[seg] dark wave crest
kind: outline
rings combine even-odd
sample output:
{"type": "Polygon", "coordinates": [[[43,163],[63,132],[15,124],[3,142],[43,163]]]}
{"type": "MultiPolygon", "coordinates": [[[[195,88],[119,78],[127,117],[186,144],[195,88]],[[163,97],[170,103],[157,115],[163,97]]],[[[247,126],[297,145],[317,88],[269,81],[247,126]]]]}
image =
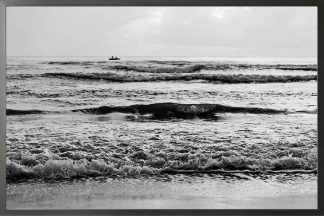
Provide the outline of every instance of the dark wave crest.
{"type": "Polygon", "coordinates": [[[68,78],[72,79],[89,80],[103,80],[111,82],[144,82],[167,81],[189,81],[202,80],[207,82],[218,83],[230,84],[243,83],[273,83],[280,82],[278,83],[295,82],[317,80],[317,75],[295,76],[285,76],[263,75],[247,75],[237,74],[238,75],[211,74],[157,74],[153,76],[143,76],[125,75],[113,73],[54,73],[47,73],[40,75],[43,77],[68,78]]]}
{"type": "Polygon", "coordinates": [[[296,111],[293,113],[297,113],[312,114],[317,114],[318,113],[317,109],[313,110],[302,110],[296,111]]]}
{"type": "Polygon", "coordinates": [[[212,116],[216,113],[230,112],[233,113],[244,113],[267,114],[273,114],[284,113],[287,111],[280,110],[259,108],[249,107],[234,107],[216,104],[189,104],[167,103],[157,103],[153,104],[143,105],[119,106],[104,106],[93,108],[82,109],[72,110],[72,112],[80,112],[94,114],[99,115],[117,112],[126,113],[130,113],[143,115],[148,114],[152,114],[157,117],[179,117],[177,118],[194,116],[204,118],[212,116]]]}
{"type": "MultiPolygon", "coordinates": [[[[103,106],[91,108],[78,109],[70,110],[72,112],[79,112],[87,114],[99,115],[103,115],[113,113],[121,113],[139,115],[153,115],[150,117],[159,119],[170,118],[185,118],[183,119],[192,118],[218,118],[214,116],[217,113],[222,113],[226,112],[233,113],[243,113],[266,114],[273,114],[286,113],[286,110],[281,110],[269,109],[253,107],[235,107],[216,104],[190,104],[168,103],[156,103],[152,104],[145,105],[139,104],[140,105],[121,106],[103,106]]],[[[7,109],[7,115],[18,115],[39,114],[56,113],[60,113],[57,111],[27,110],[21,110],[7,109]]],[[[66,111],[62,111],[62,113],[66,113],[66,111]]]]}
{"type": "Polygon", "coordinates": [[[37,114],[44,114],[48,113],[47,111],[35,110],[19,110],[11,109],[7,109],[6,111],[6,115],[22,115],[37,114]]]}

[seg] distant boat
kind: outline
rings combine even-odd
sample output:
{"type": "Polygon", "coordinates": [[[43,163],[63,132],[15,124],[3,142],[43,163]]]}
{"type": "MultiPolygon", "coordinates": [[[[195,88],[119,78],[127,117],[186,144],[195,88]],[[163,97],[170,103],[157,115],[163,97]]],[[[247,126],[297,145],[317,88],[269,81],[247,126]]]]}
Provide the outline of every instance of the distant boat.
{"type": "Polygon", "coordinates": [[[112,57],[108,59],[110,60],[120,60],[120,58],[112,56],[112,57]]]}

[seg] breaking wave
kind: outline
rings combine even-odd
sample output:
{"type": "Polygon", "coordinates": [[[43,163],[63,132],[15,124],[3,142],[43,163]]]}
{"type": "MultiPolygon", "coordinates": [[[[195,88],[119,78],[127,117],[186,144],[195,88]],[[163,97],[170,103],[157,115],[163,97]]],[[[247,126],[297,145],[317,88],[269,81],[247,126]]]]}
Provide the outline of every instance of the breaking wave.
{"type": "Polygon", "coordinates": [[[216,104],[189,104],[167,103],[157,103],[153,104],[143,105],[119,106],[104,106],[93,108],[82,109],[72,110],[72,112],[80,112],[100,115],[105,114],[117,112],[139,114],[143,115],[148,114],[152,114],[157,117],[186,117],[191,116],[202,117],[202,118],[215,115],[213,113],[221,113],[226,112],[237,113],[241,112],[242,113],[272,114],[283,113],[287,112],[282,110],[269,109],[250,107],[234,107],[216,104]]]}
{"type": "Polygon", "coordinates": [[[29,110],[7,109],[5,114],[9,116],[14,115],[22,115],[45,114],[49,114],[53,113],[60,114],[75,112],[78,112],[86,114],[101,115],[123,113],[132,115],[116,116],[111,116],[107,119],[136,120],[143,119],[166,119],[170,118],[187,119],[199,118],[204,119],[213,119],[217,120],[219,118],[214,114],[221,113],[240,113],[263,114],[294,114],[298,113],[309,114],[317,114],[317,109],[313,110],[302,110],[292,111],[253,107],[236,107],[217,104],[190,104],[168,103],[156,103],[152,104],[138,104],[127,106],[104,106],[60,111],[55,111],[37,110],[35,109],[29,110]]]}
{"type": "Polygon", "coordinates": [[[246,69],[255,70],[265,70],[269,69],[282,70],[287,70],[310,71],[317,71],[317,65],[259,65],[237,64],[197,64],[173,63],[167,62],[172,65],[163,67],[159,66],[154,66],[132,65],[113,65],[101,68],[104,69],[116,70],[131,71],[139,72],[154,73],[190,73],[197,72],[203,70],[223,71],[232,70],[248,70],[246,69]]]}
{"type": "MultiPolygon", "coordinates": [[[[243,113],[266,114],[273,114],[286,113],[286,110],[279,110],[262,108],[252,107],[236,107],[228,106],[217,104],[189,104],[167,103],[156,103],[154,104],[140,105],[120,106],[103,106],[90,108],[76,109],[69,111],[75,112],[79,112],[87,114],[102,115],[113,113],[125,113],[137,115],[144,115],[151,114],[151,118],[163,119],[164,118],[197,118],[214,118],[216,113],[222,113],[226,112],[231,113],[243,113]]],[[[54,113],[58,113],[58,111],[27,110],[21,110],[7,109],[6,114],[9,115],[18,115],[39,114],[54,113]]]]}
{"type": "Polygon", "coordinates": [[[266,159],[258,158],[252,158],[240,155],[232,151],[226,152],[224,154],[205,154],[175,153],[148,153],[143,151],[139,151],[126,156],[117,155],[113,155],[104,159],[97,159],[72,152],[68,151],[60,154],[62,156],[56,155],[48,157],[42,161],[42,154],[33,154],[21,155],[18,160],[9,156],[6,161],[6,176],[8,181],[24,181],[28,179],[40,179],[47,180],[84,178],[102,176],[108,176],[112,177],[121,176],[133,177],[135,176],[167,174],[176,174],[181,173],[185,174],[200,173],[231,173],[235,172],[258,173],[317,173],[317,161],[315,151],[306,153],[300,157],[286,156],[279,158],[266,159]],[[126,160],[120,159],[124,156],[126,160]]]}
{"type": "Polygon", "coordinates": [[[102,69],[117,70],[130,71],[152,73],[185,73],[196,72],[202,70],[242,70],[246,69],[259,70],[273,69],[278,70],[292,70],[313,71],[317,71],[317,65],[315,64],[298,65],[294,64],[245,64],[221,63],[201,62],[194,64],[190,62],[184,61],[145,61],[140,64],[132,62],[122,62],[118,64],[110,64],[106,61],[53,61],[49,62],[46,62],[46,64],[55,65],[78,65],[82,66],[93,65],[99,65],[102,69]]]}
{"type": "Polygon", "coordinates": [[[241,83],[277,83],[297,82],[306,81],[317,80],[317,75],[295,76],[288,75],[286,76],[262,75],[248,75],[236,74],[232,75],[216,74],[183,74],[179,73],[167,74],[156,74],[152,76],[146,76],[138,75],[138,76],[126,74],[119,74],[107,72],[108,73],[47,73],[40,75],[44,77],[66,78],[84,80],[103,80],[111,82],[144,82],[167,81],[189,81],[202,80],[207,82],[216,83],[232,84],[241,83]]]}

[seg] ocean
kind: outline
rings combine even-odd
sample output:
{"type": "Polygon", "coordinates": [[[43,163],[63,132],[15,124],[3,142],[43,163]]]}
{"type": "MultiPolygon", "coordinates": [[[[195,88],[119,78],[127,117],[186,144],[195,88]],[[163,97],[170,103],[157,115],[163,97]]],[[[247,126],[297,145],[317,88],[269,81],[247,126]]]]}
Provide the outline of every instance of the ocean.
{"type": "Polygon", "coordinates": [[[153,179],[158,182],[161,177],[185,175],[187,180],[196,175],[211,182],[210,178],[203,175],[230,175],[241,174],[249,179],[264,176],[268,179],[280,175],[295,175],[295,181],[309,175],[314,190],[316,190],[317,154],[317,59],[309,58],[227,58],[205,57],[123,57],[118,61],[109,61],[107,57],[8,57],[7,62],[6,100],[7,114],[7,159],[6,168],[9,194],[13,195],[20,183],[31,183],[61,181],[74,182],[102,179],[153,179]]]}

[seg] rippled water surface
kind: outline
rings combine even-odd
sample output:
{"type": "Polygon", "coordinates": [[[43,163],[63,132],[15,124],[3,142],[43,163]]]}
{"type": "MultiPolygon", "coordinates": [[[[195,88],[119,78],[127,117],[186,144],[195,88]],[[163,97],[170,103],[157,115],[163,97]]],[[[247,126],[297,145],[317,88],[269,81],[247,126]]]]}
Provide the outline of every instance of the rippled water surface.
{"type": "Polygon", "coordinates": [[[7,179],[12,182],[19,182],[29,180],[43,180],[85,178],[104,176],[153,176],[170,171],[189,171],[193,173],[202,173],[214,171],[280,172],[288,171],[317,172],[317,65],[314,59],[234,59],[208,58],[134,58],[124,58],[120,61],[108,61],[104,57],[72,58],[9,58],[7,65],[7,179]]]}

